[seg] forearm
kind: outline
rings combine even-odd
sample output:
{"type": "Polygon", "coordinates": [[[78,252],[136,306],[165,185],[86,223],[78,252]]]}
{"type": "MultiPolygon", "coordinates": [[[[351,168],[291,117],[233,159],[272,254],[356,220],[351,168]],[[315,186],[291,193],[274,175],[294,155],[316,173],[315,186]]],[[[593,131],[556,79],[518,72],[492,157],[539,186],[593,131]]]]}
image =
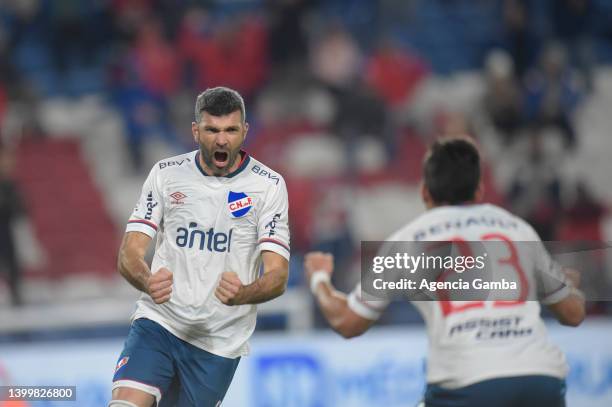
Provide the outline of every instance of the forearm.
{"type": "Polygon", "coordinates": [[[285,290],[288,276],[287,270],[279,269],[275,269],[267,272],[250,284],[243,286],[235,302],[237,305],[248,304],[259,304],[273,299],[283,294],[285,290]]]}
{"type": "Polygon", "coordinates": [[[347,296],[343,293],[337,290],[329,283],[319,283],[316,289],[316,293],[315,298],[325,318],[334,331],[340,332],[344,324],[346,317],[345,317],[349,309],[348,305],[347,296]]]}
{"type": "Polygon", "coordinates": [[[118,264],[118,269],[121,275],[135,288],[143,292],[148,292],[148,281],[151,275],[150,269],[143,257],[122,250],[119,255],[118,264]]]}

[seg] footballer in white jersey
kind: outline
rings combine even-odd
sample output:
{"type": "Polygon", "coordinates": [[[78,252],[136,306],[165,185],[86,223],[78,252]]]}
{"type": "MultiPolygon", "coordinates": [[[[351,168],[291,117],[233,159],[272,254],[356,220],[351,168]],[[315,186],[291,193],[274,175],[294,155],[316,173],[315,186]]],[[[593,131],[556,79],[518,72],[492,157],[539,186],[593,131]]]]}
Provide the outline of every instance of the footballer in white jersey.
{"type": "Polygon", "coordinates": [[[240,149],[249,126],[244,119],[244,104],[238,92],[225,88],[213,88],[201,93],[196,102],[196,120],[191,128],[199,150],[162,160],[155,164],[144,184],[141,196],[129,220],[119,257],[119,270],[128,281],[143,292],[137,303],[128,337],[113,379],[113,399],[109,406],[218,406],[226,393],[240,358],[248,353],[248,341],[256,325],[256,304],[270,300],[282,294],[286,286],[290,252],[287,190],[282,177],[240,149]],[[150,269],[144,262],[147,245],[156,238],[154,257],[150,269]]]}
{"type": "MultiPolygon", "coordinates": [[[[578,277],[574,271],[564,269],[552,261],[535,231],[523,220],[496,206],[478,203],[482,194],[480,179],[480,161],[477,149],[470,141],[463,139],[443,139],[434,143],[425,160],[422,193],[428,211],[390,236],[388,242],[449,242],[471,244],[475,242],[494,242],[502,253],[488,261],[501,263],[506,273],[514,274],[519,282],[521,295],[513,300],[487,300],[457,301],[444,300],[416,301],[414,295],[409,296],[425,320],[429,343],[427,366],[427,388],[424,398],[425,407],[471,407],[488,406],[509,407],[564,406],[565,379],[568,369],[563,352],[548,340],[544,323],[540,316],[540,303],[547,305],[561,323],[575,327],[584,319],[584,298],[577,288],[578,277]]],[[[347,297],[335,290],[328,281],[334,266],[332,256],[322,253],[312,253],[306,256],[305,267],[310,279],[312,291],[331,326],[345,337],[361,335],[378,319],[388,304],[388,300],[373,300],[364,293],[360,283],[347,297]]]]}

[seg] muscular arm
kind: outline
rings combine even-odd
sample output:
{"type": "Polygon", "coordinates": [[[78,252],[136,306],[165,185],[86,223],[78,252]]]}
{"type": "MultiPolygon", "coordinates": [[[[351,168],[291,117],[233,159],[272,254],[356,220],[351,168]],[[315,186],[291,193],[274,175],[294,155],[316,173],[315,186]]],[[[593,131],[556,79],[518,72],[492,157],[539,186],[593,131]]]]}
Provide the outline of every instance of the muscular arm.
{"type": "Polygon", "coordinates": [[[548,305],[549,310],[553,313],[555,317],[562,325],[576,327],[581,324],[585,317],[585,300],[583,295],[576,291],[561,301],[554,304],[548,305]]]}
{"type": "Polygon", "coordinates": [[[232,272],[224,272],[221,279],[215,294],[224,304],[229,305],[257,304],[271,300],[283,294],[285,290],[288,278],[288,261],[282,256],[276,253],[269,251],[263,251],[262,254],[264,269],[263,275],[250,284],[246,285],[242,284],[236,273],[232,272]]]}
{"type": "MultiPolygon", "coordinates": [[[[335,289],[329,281],[324,280],[317,283],[315,287],[312,287],[315,298],[324,316],[334,331],[346,338],[358,336],[364,333],[375,321],[362,317],[356,313],[349,307],[347,297],[345,294],[335,289]]],[[[317,252],[306,254],[304,265],[309,282],[314,274],[324,272],[331,276],[333,272],[333,257],[329,254],[317,252]]]]}
{"type": "Polygon", "coordinates": [[[118,259],[118,269],[121,275],[133,286],[140,291],[147,292],[147,284],[152,272],[144,259],[144,257],[151,241],[149,236],[143,233],[137,232],[127,232],[124,236],[119,252],[118,259]]]}
{"type": "Polygon", "coordinates": [[[278,254],[270,251],[264,251],[262,254],[264,269],[263,275],[250,284],[242,287],[243,289],[238,299],[239,304],[255,304],[265,302],[275,298],[283,294],[286,288],[288,277],[288,262],[285,258],[278,254]]]}
{"type": "Polygon", "coordinates": [[[160,268],[156,273],[152,274],[149,267],[144,259],[146,252],[152,239],[146,234],[138,232],[128,232],[125,235],[120,248],[118,259],[118,269],[121,275],[133,286],[137,289],[150,295],[156,304],[162,304],[170,299],[172,291],[173,275],[167,268],[160,268]]]}
{"type": "Polygon", "coordinates": [[[352,311],[348,305],[347,296],[343,293],[337,290],[329,283],[320,282],[315,290],[315,298],[324,316],[334,331],[346,338],[356,337],[366,332],[375,321],[364,318],[352,311]]]}
{"type": "Polygon", "coordinates": [[[585,300],[584,295],[578,288],[580,285],[580,275],[578,271],[566,268],[564,271],[568,280],[568,283],[571,284],[571,292],[569,296],[556,303],[548,305],[549,310],[553,313],[557,320],[563,325],[575,327],[579,326],[584,319],[586,314],[585,307],[585,300]]]}

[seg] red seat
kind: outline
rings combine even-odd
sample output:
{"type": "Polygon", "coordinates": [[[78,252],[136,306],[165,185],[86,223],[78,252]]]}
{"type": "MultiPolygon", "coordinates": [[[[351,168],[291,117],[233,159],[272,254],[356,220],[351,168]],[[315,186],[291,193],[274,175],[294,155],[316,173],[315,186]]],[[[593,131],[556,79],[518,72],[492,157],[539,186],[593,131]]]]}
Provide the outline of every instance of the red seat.
{"type": "Polygon", "coordinates": [[[45,140],[29,140],[22,142],[17,151],[17,162],[15,174],[26,204],[28,213],[38,239],[46,251],[48,263],[43,269],[28,275],[52,278],[77,274],[85,271],[107,276],[114,275],[118,236],[117,231],[105,207],[103,198],[91,176],[89,168],[83,158],[78,141],[71,139],[47,139],[45,140]]]}

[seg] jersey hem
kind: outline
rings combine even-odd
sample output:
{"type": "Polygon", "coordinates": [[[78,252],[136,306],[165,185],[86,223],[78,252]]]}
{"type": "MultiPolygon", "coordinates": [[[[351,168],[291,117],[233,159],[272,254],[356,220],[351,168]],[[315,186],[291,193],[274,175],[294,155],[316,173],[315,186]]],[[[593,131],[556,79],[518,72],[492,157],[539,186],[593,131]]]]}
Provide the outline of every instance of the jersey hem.
{"type": "Polygon", "coordinates": [[[159,324],[173,335],[182,340],[196,347],[205,351],[224,358],[234,359],[248,355],[248,341],[238,347],[238,350],[233,352],[225,352],[216,350],[204,345],[199,341],[197,341],[190,337],[183,334],[168,324],[161,318],[156,315],[152,315],[148,313],[140,311],[137,311],[132,318],[132,322],[138,319],[143,318],[149,319],[159,324]]]}
{"type": "Polygon", "coordinates": [[[115,390],[117,388],[124,387],[136,389],[147,393],[151,395],[156,399],[156,403],[159,404],[161,400],[162,396],[161,391],[158,387],[146,384],[138,381],[127,379],[120,379],[113,382],[112,386],[112,390],[115,390]]]}
{"type": "Polygon", "coordinates": [[[358,315],[366,319],[375,321],[379,319],[383,312],[382,310],[375,309],[364,302],[360,300],[355,292],[351,292],[348,297],[348,307],[354,312],[358,315]]]}
{"type": "Polygon", "coordinates": [[[152,238],[154,238],[157,232],[157,228],[154,228],[154,224],[147,222],[139,220],[132,220],[127,222],[126,229],[126,233],[131,232],[140,232],[145,234],[152,238]]]}
{"type": "Polygon", "coordinates": [[[263,241],[260,240],[259,247],[259,252],[266,251],[270,251],[278,254],[282,256],[289,261],[290,259],[290,251],[282,244],[280,242],[267,240],[263,241]]]}
{"type": "Polygon", "coordinates": [[[569,296],[571,292],[567,284],[563,283],[557,290],[544,297],[539,301],[544,305],[550,305],[555,304],[563,300],[569,296]]]}
{"type": "Polygon", "coordinates": [[[441,380],[435,381],[428,379],[427,384],[437,385],[443,388],[452,390],[469,386],[482,381],[501,378],[536,375],[551,376],[562,380],[566,378],[567,372],[561,373],[552,369],[540,369],[535,368],[531,369],[518,369],[500,373],[486,373],[472,378],[468,380],[441,380]]]}

